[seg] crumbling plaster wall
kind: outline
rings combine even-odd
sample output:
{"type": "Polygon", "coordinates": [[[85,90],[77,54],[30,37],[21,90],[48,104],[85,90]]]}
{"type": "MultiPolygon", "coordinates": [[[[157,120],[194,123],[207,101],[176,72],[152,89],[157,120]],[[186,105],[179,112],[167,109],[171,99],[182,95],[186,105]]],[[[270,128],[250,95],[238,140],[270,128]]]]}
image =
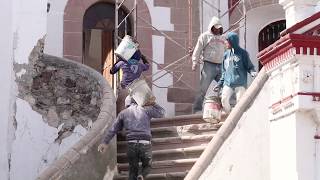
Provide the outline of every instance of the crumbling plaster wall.
{"type": "Polygon", "coordinates": [[[102,92],[97,80],[93,78],[88,74],[67,64],[59,64],[55,62],[56,58],[49,56],[42,56],[43,46],[43,38],[35,47],[35,43],[46,34],[47,10],[47,1],[33,0],[26,1],[18,0],[14,0],[7,3],[8,9],[12,11],[12,19],[9,18],[9,27],[14,28],[4,34],[12,44],[11,49],[7,51],[13,56],[7,58],[11,60],[7,67],[8,69],[0,72],[7,73],[5,76],[9,80],[12,73],[15,79],[11,78],[14,83],[9,91],[10,83],[3,86],[7,92],[4,105],[7,103],[9,107],[2,109],[10,112],[3,112],[8,119],[8,125],[4,124],[2,131],[6,134],[0,137],[5,138],[4,143],[7,142],[7,146],[1,149],[1,159],[8,168],[1,168],[1,178],[4,173],[4,179],[8,179],[6,176],[13,180],[17,180],[24,179],[31,180],[36,178],[38,174],[84,136],[91,125],[97,119],[100,109],[102,92]],[[13,100],[11,106],[8,93],[12,94],[13,100]],[[15,71],[11,73],[7,72],[13,69],[15,71]]]}
{"type": "Polygon", "coordinates": [[[16,102],[16,108],[15,139],[13,143],[11,164],[12,170],[11,175],[12,179],[20,179],[27,176],[28,178],[33,179],[57,158],[83,137],[96,119],[100,111],[102,91],[98,81],[87,72],[82,70],[75,65],[67,63],[63,63],[55,57],[42,54],[44,40],[40,40],[31,53],[28,64],[15,64],[15,71],[20,72],[24,69],[23,74],[17,74],[16,79],[18,87],[18,98],[16,102]],[[25,154],[30,154],[26,158],[25,154]]]}

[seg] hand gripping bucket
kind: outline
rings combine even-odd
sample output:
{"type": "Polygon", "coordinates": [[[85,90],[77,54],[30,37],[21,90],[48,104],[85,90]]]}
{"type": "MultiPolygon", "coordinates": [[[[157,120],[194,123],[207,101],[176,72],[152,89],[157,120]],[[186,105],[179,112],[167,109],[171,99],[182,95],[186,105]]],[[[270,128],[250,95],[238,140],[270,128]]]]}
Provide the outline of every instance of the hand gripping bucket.
{"type": "Polygon", "coordinates": [[[139,106],[143,106],[151,104],[155,102],[155,98],[151,90],[148,85],[144,79],[138,79],[134,81],[128,86],[129,94],[136,102],[139,106]]]}
{"type": "Polygon", "coordinates": [[[211,98],[207,98],[204,100],[203,109],[203,119],[207,122],[214,123],[218,123],[221,119],[221,112],[222,108],[221,104],[220,99],[219,97],[209,97],[211,98]]]}
{"type": "Polygon", "coordinates": [[[130,36],[128,35],[126,35],[122,40],[118,47],[117,48],[115,52],[116,55],[121,57],[122,59],[129,60],[138,49],[139,44],[130,36]]]}

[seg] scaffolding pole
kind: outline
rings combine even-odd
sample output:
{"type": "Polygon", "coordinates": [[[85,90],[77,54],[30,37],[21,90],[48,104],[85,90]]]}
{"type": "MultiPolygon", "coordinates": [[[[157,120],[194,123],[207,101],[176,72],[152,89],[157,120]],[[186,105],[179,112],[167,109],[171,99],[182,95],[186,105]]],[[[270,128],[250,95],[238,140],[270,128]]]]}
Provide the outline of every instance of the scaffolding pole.
{"type": "MultiPolygon", "coordinates": [[[[158,87],[153,82],[158,80],[165,75],[169,73],[175,77],[179,79],[184,75],[177,77],[173,72],[169,72],[169,67],[178,63],[182,63],[170,70],[173,71],[182,65],[183,65],[182,60],[187,59],[188,52],[193,46],[193,10],[192,8],[193,4],[193,0],[188,0],[188,24],[189,22],[188,29],[188,46],[187,48],[183,45],[174,40],[174,39],[162,31],[156,28],[150,23],[141,17],[138,16],[138,5],[137,0],[134,0],[134,5],[130,12],[121,21],[119,25],[119,11],[121,7],[127,0],[123,0],[119,3],[120,0],[115,0],[115,20],[114,41],[114,48],[116,49],[121,39],[119,36],[119,29],[122,23],[125,23],[125,32],[127,35],[127,18],[133,14],[133,36],[137,39],[137,20],[139,19],[148,25],[153,29],[158,32],[162,35],[167,39],[186,51],[186,56],[182,57],[163,68],[158,72],[148,77],[149,78],[153,77],[159,74],[164,71],[167,71],[159,77],[158,76],[155,80],[151,80],[154,85],[158,87]]],[[[240,0],[233,5],[225,12],[221,14],[221,0],[217,0],[218,7],[211,3],[206,0],[200,0],[201,16],[202,21],[201,32],[205,31],[203,27],[204,15],[204,4],[208,5],[208,6],[217,11],[218,17],[221,18],[227,14],[229,14],[234,8],[238,8],[239,3],[243,1],[243,10],[245,14],[245,8],[244,1],[240,0]]],[[[245,44],[246,42],[246,13],[244,16],[230,27],[227,31],[230,31],[234,27],[238,25],[242,20],[245,20],[244,25],[239,26],[237,29],[245,26],[245,44]]],[[[119,80],[119,76],[116,76],[115,88],[118,86],[119,80]]],[[[181,80],[185,85],[192,89],[188,84],[181,80]]],[[[154,61],[150,59],[152,63],[159,64],[154,61]]]]}

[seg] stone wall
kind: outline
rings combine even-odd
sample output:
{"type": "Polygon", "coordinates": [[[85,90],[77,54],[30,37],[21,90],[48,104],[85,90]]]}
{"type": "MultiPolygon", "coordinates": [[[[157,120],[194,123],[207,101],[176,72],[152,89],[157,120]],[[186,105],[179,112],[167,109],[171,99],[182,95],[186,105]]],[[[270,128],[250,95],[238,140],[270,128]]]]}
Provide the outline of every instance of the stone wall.
{"type": "Polygon", "coordinates": [[[97,81],[86,72],[76,67],[75,65],[61,62],[56,60],[56,57],[46,55],[38,54],[36,49],[40,47],[35,47],[35,49],[29,58],[30,62],[28,65],[16,65],[14,69],[18,70],[23,66],[27,72],[16,79],[18,86],[19,93],[18,97],[27,101],[31,105],[33,110],[39,113],[43,116],[43,119],[49,126],[60,129],[59,134],[55,141],[61,143],[61,140],[69,136],[77,125],[80,125],[85,128],[88,129],[97,118],[100,111],[102,92],[101,88],[97,81]]]}

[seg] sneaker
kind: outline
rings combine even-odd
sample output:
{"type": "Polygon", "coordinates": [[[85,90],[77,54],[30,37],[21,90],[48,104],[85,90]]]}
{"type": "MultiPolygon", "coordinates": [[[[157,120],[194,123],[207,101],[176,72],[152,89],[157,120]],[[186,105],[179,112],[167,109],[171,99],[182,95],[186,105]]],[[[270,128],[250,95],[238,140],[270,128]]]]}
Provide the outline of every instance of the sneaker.
{"type": "Polygon", "coordinates": [[[141,175],[140,175],[136,178],[139,180],[144,180],[143,176],[141,175]]]}

